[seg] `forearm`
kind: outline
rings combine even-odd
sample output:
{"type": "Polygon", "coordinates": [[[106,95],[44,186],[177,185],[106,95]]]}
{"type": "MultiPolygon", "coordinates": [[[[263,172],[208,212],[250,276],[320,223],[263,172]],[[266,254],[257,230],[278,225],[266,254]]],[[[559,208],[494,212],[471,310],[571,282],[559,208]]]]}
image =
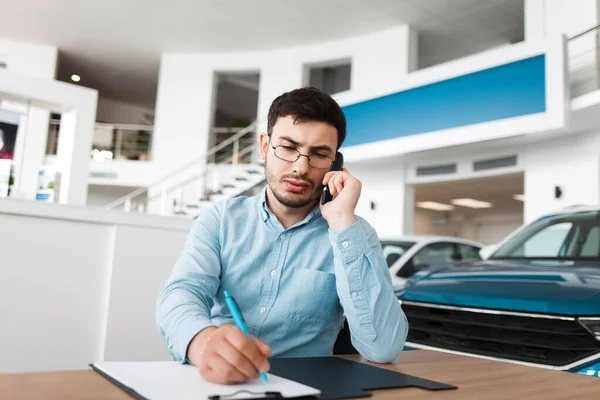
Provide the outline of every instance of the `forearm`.
{"type": "Polygon", "coordinates": [[[330,240],[333,247],[337,289],[350,328],[353,344],[362,355],[374,362],[390,362],[399,355],[404,345],[408,329],[407,321],[393,290],[390,276],[381,251],[376,251],[378,240],[374,231],[365,233],[365,228],[371,228],[360,221],[340,232],[330,232],[330,240]]]}
{"type": "Polygon", "coordinates": [[[186,356],[188,347],[193,338],[202,330],[213,325],[210,316],[210,310],[212,301],[202,294],[198,295],[198,288],[185,281],[180,280],[168,283],[160,295],[157,304],[156,319],[161,337],[174,359],[180,362],[187,362],[186,356]]]}
{"type": "Polygon", "coordinates": [[[176,263],[165,287],[158,297],[156,311],[156,320],[161,336],[173,358],[180,362],[186,362],[188,346],[194,337],[202,330],[213,325],[211,319],[211,310],[214,303],[214,297],[220,284],[221,269],[219,255],[219,213],[216,208],[212,208],[198,217],[186,241],[184,249],[176,263]]]}

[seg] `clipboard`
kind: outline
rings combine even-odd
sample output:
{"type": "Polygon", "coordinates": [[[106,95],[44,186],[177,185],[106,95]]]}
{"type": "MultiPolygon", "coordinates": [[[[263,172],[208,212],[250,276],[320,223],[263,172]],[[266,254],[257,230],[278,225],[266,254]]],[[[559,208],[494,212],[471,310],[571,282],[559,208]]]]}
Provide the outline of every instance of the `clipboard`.
{"type": "MultiPolygon", "coordinates": [[[[431,391],[458,389],[458,387],[421,378],[337,357],[329,357],[295,358],[274,358],[269,360],[271,367],[269,372],[318,389],[322,392],[320,398],[329,400],[347,398],[359,398],[372,396],[369,390],[403,388],[414,387],[431,391]]],[[[397,397],[402,397],[400,392],[397,397]]]]}
{"type": "Polygon", "coordinates": [[[295,398],[316,399],[321,395],[319,390],[295,381],[269,374],[269,383],[264,383],[260,378],[244,384],[232,385],[219,385],[204,381],[194,366],[181,364],[176,362],[100,362],[89,365],[93,370],[134,398],[141,400],[179,399],[183,400],[192,399],[224,400],[291,399],[295,398]]]}

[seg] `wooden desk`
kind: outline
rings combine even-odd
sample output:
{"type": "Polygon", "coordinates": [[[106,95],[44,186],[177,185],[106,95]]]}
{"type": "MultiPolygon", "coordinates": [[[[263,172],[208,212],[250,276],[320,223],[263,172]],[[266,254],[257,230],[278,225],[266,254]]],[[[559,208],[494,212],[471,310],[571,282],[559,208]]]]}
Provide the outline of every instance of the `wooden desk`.
{"type": "MultiPolygon", "coordinates": [[[[458,386],[457,390],[431,392],[414,388],[374,391],[372,399],[378,400],[397,399],[462,399],[466,400],[497,399],[545,399],[600,399],[600,379],[571,373],[554,371],[443,353],[421,350],[404,352],[394,364],[382,365],[378,366],[428,379],[458,386]]],[[[84,371],[16,374],[0,375],[0,399],[20,400],[25,399],[69,400],[82,399],[125,400],[131,398],[91,369],[84,371]]],[[[343,356],[352,360],[365,361],[357,356],[343,356]]]]}

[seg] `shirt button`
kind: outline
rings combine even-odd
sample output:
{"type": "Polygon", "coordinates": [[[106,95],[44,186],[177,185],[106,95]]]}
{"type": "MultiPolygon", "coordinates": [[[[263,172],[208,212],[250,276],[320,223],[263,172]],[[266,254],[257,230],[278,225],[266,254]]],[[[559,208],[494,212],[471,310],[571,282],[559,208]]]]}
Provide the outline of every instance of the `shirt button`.
{"type": "Polygon", "coordinates": [[[345,241],[342,243],[342,247],[347,248],[348,248],[349,244],[349,242],[347,241],[345,241]]]}
{"type": "Polygon", "coordinates": [[[273,278],[276,277],[277,273],[275,270],[272,270],[271,273],[270,273],[273,278]]]}
{"type": "Polygon", "coordinates": [[[357,295],[357,292],[353,292],[351,293],[352,297],[357,297],[358,293],[357,295]]]}
{"type": "Polygon", "coordinates": [[[260,309],[260,313],[263,313],[267,310],[265,309],[267,308],[263,307],[261,308],[260,309]]]}
{"type": "Polygon", "coordinates": [[[280,237],[280,241],[284,241],[285,239],[285,235],[281,235],[280,237]]]}

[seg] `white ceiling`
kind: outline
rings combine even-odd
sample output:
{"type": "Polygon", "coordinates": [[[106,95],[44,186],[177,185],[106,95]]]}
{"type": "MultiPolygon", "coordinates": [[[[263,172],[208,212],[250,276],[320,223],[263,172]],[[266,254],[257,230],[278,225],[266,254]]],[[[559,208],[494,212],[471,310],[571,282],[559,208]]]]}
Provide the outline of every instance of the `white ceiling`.
{"type": "Polygon", "coordinates": [[[155,101],[160,54],[164,52],[208,52],[274,48],[312,43],[364,34],[407,23],[413,26],[420,34],[419,44],[420,50],[419,66],[423,67],[523,39],[523,0],[145,0],[106,0],[102,1],[62,0],[0,0],[0,37],[37,43],[56,45],[60,51],[59,79],[67,80],[73,72],[82,76],[81,84],[98,89],[101,96],[117,99],[140,105],[152,106],[155,101]]]}
{"type": "Polygon", "coordinates": [[[422,184],[415,185],[415,202],[426,201],[432,201],[445,204],[451,204],[451,199],[466,198],[470,198],[493,203],[493,209],[474,210],[456,206],[457,211],[476,213],[505,212],[509,213],[514,212],[523,212],[523,202],[515,200],[511,197],[516,194],[524,194],[524,177],[523,173],[510,174],[471,179],[453,181],[422,184]]]}

